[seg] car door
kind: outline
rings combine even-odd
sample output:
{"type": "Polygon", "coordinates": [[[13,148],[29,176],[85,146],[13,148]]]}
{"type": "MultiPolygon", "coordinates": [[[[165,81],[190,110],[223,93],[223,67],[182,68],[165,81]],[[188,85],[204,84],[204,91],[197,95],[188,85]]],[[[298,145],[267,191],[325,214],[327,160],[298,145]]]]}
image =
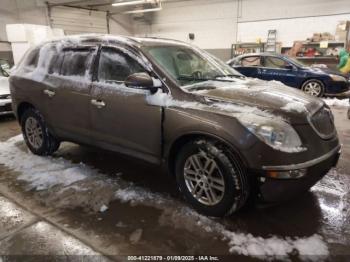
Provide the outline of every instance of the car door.
{"type": "Polygon", "coordinates": [[[258,76],[258,71],[261,66],[262,66],[261,61],[261,56],[257,55],[253,56],[247,56],[240,59],[240,61],[236,61],[236,64],[233,66],[237,71],[246,76],[249,77],[257,78],[258,76]]]}
{"type": "Polygon", "coordinates": [[[91,99],[90,94],[90,90],[92,82],[91,71],[91,67],[97,52],[97,47],[76,47],[64,49],[53,57],[48,74],[48,78],[44,81],[48,83],[43,91],[46,99],[46,112],[45,116],[49,125],[58,136],[80,142],[88,142],[90,135],[89,108],[91,99]]]}
{"type": "Polygon", "coordinates": [[[273,80],[282,82],[286,85],[294,87],[297,86],[296,82],[297,72],[294,66],[283,59],[278,57],[272,56],[264,56],[263,61],[263,67],[259,70],[258,74],[261,79],[269,81],[273,80]]]}
{"type": "Polygon", "coordinates": [[[93,138],[95,144],[99,146],[145,159],[151,162],[158,162],[161,154],[161,142],[162,138],[161,133],[162,107],[150,105],[146,102],[146,97],[150,95],[150,91],[138,89],[137,87],[127,87],[124,82],[127,77],[134,73],[147,72],[142,65],[138,62],[137,57],[127,50],[123,48],[107,47],[102,47],[100,53],[98,60],[98,68],[96,71],[96,79],[93,81],[92,96],[90,107],[93,138]]]}

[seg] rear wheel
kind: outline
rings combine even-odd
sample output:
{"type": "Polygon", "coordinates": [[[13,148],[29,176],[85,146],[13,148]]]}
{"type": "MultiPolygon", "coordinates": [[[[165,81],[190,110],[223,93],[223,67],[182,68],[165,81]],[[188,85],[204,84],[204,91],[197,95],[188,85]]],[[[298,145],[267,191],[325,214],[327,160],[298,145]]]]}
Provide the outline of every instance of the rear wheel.
{"type": "Polygon", "coordinates": [[[211,216],[222,216],[229,215],[237,210],[244,205],[249,194],[249,187],[246,175],[237,159],[221,144],[213,141],[203,139],[201,140],[192,141],[184,146],[180,152],[176,164],[176,176],[178,185],[186,200],[199,212],[211,216]]]}
{"type": "Polygon", "coordinates": [[[21,124],[23,136],[26,143],[31,152],[38,155],[50,155],[54,153],[60,147],[60,142],[55,138],[51,135],[46,125],[43,117],[38,110],[32,108],[28,108],[23,114],[21,118],[21,124]]]}
{"type": "Polygon", "coordinates": [[[302,86],[302,91],[303,91],[308,94],[312,96],[321,97],[323,96],[324,92],[324,85],[321,81],[314,79],[313,79],[306,81],[302,86]]]}

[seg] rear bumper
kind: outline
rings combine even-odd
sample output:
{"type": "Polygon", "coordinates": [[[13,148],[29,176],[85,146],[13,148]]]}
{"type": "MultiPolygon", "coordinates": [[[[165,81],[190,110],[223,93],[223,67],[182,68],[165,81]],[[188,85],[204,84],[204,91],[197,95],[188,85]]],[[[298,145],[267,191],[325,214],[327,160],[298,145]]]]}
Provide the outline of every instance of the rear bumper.
{"type": "MultiPolygon", "coordinates": [[[[291,166],[284,166],[276,167],[277,170],[289,170],[287,169],[293,170],[301,168],[307,168],[307,172],[305,176],[295,179],[279,179],[266,177],[259,187],[260,195],[264,202],[278,202],[288,200],[297,196],[306,191],[310,188],[326,175],[331,168],[336,166],[339,159],[340,153],[340,147],[338,147],[321,157],[304,163],[291,166]]],[[[273,169],[273,167],[268,167],[273,169]]]]}
{"type": "Polygon", "coordinates": [[[0,99],[0,115],[12,114],[13,113],[11,99],[0,99]]]}

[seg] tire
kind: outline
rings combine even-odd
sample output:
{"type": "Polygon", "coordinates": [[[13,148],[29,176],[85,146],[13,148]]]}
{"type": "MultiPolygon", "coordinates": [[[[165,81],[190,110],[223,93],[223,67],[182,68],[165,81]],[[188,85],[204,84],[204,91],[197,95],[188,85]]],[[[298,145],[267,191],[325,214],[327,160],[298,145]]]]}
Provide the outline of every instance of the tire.
{"type": "Polygon", "coordinates": [[[347,112],[347,116],[349,120],[350,118],[350,107],[347,112]]]}
{"type": "Polygon", "coordinates": [[[320,81],[315,79],[311,79],[304,82],[301,89],[302,89],[303,92],[308,94],[312,96],[321,97],[324,95],[325,89],[324,84],[320,81]]]}
{"type": "Polygon", "coordinates": [[[181,148],[176,161],[175,169],[177,182],[180,190],[184,197],[191,206],[199,212],[205,215],[219,217],[227,216],[236,211],[244,205],[249,195],[249,183],[244,169],[236,157],[222,145],[214,141],[210,141],[205,139],[201,139],[190,142],[181,148]],[[199,168],[200,164],[204,169],[199,168]]]}
{"type": "Polygon", "coordinates": [[[21,118],[21,123],[22,133],[25,141],[28,147],[33,154],[44,156],[52,155],[56,151],[57,151],[60,145],[60,141],[59,141],[51,135],[46,125],[43,117],[38,110],[33,108],[28,108],[23,114],[21,118]]]}

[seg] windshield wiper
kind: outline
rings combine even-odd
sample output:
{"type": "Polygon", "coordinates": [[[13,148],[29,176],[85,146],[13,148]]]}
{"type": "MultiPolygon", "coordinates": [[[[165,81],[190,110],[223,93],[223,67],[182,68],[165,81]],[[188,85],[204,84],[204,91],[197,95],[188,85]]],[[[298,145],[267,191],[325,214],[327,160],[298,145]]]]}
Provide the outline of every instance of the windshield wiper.
{"type": "Polygon", "coordinates": [[[217,75],[213,78],[216,79],[222,77],[229,77],[240,78],[244,78],[244,76],[236,74],[225,74],[227,75],[221,74],[223,75],[217,75]]]}
{"type": "Polygon", "coordinates": [[[177,78],[177,80],[181,80],[196,81],[207,81],[212,79],[202,78],[198,78],[191,76],[181,76],[177,78]]]}

